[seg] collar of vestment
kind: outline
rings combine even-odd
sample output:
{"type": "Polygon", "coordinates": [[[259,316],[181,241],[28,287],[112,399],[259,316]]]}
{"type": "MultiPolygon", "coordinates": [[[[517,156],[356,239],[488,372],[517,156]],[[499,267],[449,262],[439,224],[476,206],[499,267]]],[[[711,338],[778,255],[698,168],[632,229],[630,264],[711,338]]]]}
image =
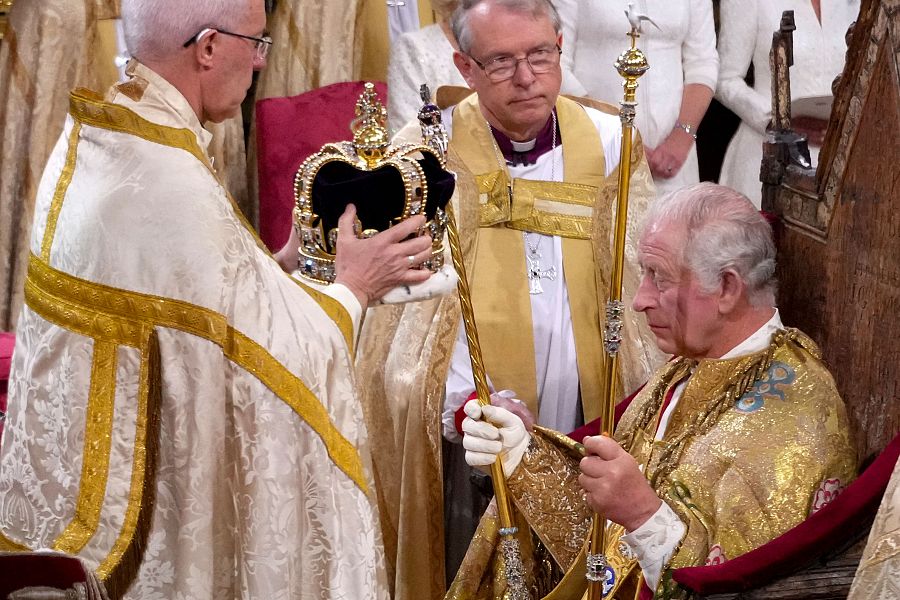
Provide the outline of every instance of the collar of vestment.
{"type": "Polygon", "coordinates": [[[604,157],[599,133],[584,108],[574,101],[559,96],[556,106],[560,139],[566,141],[563,156],[563,182],[537,181],[510,177],[494,136],[480,109],[476,93],[461,101],[454,111],[452,145],[474,176],[478,187],[482,227],[501,225],[514,229],[578,239],[590,239],[594,205],[604,177],[604,157]]]}
{"type": "Polygon", "coordinates": [[[552,115],[534,139],[524,142],[517,142],[498,129],[490,127],[497,145],[508,165],[517,166],[524,166],[536,164],[538,158],[554,149],[556,144],[561,144],[561,136],[558,131],[559,127],[552,115]],[[554,137],[554,126],[556,130],[554,137]]]}
{"type": "Polygon", "coordinates": [[[196,113],[182,93],[167,80],[136,59],[131,59],[126,69],[127,80],[110,88],[106,100],[127,107],[152,122],[190,131],[196,136],[197,143],[207,158],[209,145],[213,135],[203,127],[196,113]]]}

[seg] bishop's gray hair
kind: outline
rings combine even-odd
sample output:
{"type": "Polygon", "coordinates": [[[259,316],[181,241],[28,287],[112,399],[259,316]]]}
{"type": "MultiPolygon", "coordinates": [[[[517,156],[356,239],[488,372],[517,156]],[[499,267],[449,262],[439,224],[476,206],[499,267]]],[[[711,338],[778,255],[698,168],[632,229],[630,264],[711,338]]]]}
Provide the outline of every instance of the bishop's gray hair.
{"type": "Polygon", "coordinates": [[[212,27],[227,29],[236,27],[248,9],[249,0],[121,0],[121,14],[126,45],[130,55],[140,59],[159,59],[164,58],[180,50],[185,42],[205,28],[212,27]]]}
{"type": "MultiPolygon", "coordinates": [[[[504,7],[513,12],[529,14],[535,18],[542,16],[548,16],[557,34],[561,33],[562,25],[558,11],[550,0],[493,0],[494,4],[504,7]]],[[[459,5],[453,13],[450,24],[460,49],[464,53],[468,53],[471,49],[473,41],[468,19],[469,11],[487,0],[460,0],[459,5]]]]}
{"type": "Polygon", "coordinates": [[[733,269],[745,283],[748,291],[748,299],[753,306],[774,306],[777,283],[775,276],[776,253],[771,226],[745,196],[725,186],[705,182],[686,187],[663,196],[651,205],[645,216],[641,232],[647,232],[652,225],[676,224],[684,227],[683,262],[697,277],[704,291],[711,291],[719,285],[723,272],[733,269]]]}

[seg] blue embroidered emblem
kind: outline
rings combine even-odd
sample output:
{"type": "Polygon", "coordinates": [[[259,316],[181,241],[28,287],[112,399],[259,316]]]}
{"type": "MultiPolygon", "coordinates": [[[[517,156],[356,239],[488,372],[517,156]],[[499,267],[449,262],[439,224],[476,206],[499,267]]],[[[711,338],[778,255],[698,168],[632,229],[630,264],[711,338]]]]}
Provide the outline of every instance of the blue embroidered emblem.
{"type": "Polygon", "coordinates": [[[602,585],[602,589],[601,593],[602,597],[606,597],[612,590],[615,584],[616,579],[616,575],[614,569],[610,566],[604,566],[605,577],[601,584],[602,585]]]}
{"type": "Polygon", "coordinates": [[[767,371],[735,404],[736,409],[745,413],[751,413],[763,408],[766,398],[784,400],[784,393],[783,389],[793,383],[796,378],[796,374],[793,368],[787,364],[780,361],[773,361],[767,371]]]}

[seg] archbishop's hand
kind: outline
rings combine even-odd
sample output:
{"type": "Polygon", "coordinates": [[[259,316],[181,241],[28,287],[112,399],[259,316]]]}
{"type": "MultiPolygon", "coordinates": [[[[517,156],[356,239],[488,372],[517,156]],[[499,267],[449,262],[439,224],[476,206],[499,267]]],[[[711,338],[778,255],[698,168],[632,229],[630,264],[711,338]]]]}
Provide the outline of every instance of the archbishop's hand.
{"type": "Polygon", "coordinates": [[[496,406],[481,406],[477,400],[469,400],[463,408],[468,417],[462,421],[462,429],[464,434],[463,445],[466,450],[465,459],[470,466],[481,467],[489,467],[500,457],[504,473],[508,478],[518,465],[530,441],[530,436],[521,419],[510,411],[496,406]]]}
{"type": "Polygon", "coordinates": [[[299,258],[299,237],[297,233],[296,226],[292,226],[289,238],[286,244],[277,252],[273,256],[284,271],[290,274],[298,268],[299,258]]]}
{"type": "Polygon", "coordinates": [[[594,436],[585,438],[584,445],[588,455],[581,460],[580,466],[582,473],[579,477],[579,482],[586,493],[586,499],[590,507],[605,518],[625,527],[628,532],[633,531],[645,523],[660,507],[661,501],[649,484],[633,457],[620,446],[615,440],[607,436],[594,436]]]}
{"type": "Polygon", "coordinates": [[[531,433],[536,422],[535,417],[524,403],[516,397],[516,393],[512,390],[504,389],[490,395],[491,404],[507,410],[516,416],[520,418],[527,431],[531,433]]]}
{"type": "Polygon", "coordinates": [[[411,285],[425,281],[431,275],[430,271],[414,269],[431,256],[431,238],[427,235],[406,239],[425,224],[425,217],[418,214],[368,239],[358,239],[352,231],[356,212],[354,205],[349,205],[338,222],[339,229],[335,264],[336,274],[335,283],[341,283],[353,292],[364,308],[394,288],[401,285],[411,285]]]}

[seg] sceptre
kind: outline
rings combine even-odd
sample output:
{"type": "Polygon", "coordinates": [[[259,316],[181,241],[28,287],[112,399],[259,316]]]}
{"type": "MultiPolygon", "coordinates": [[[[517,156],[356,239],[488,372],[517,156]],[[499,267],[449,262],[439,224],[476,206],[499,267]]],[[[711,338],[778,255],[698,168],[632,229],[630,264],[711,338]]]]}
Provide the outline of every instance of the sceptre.
{"type": "MultiPolygon", "coordinates": [[[[624,257],[631,168],[631,160],[636,100],[637,81],[649,68],[645,55],[635,46],[641,31],[641,21],[650,19],[636,9],[633,3],[629,3],[626,15],[631,25],[631,31],[627,34],[631,39],[631,46],[616,59],[615,67],[623,79],[624,99],[620,104],[619,114],[622,125],[622,140],[619,167],[613,259],[609,297],[606,306],[606,320],[604,330],[605,369],[602,381],[601,408],[602,424],[607,432],[612,432],[615,418],[616,376],[624,307],[622,300],[622,285],[624,269],[624,257]]],[[[586,559],[586,578],[588,582],[587,600],[599,600],[611,591],[614,574],[605,553],[606,541],[606,519],[596,512],[593,517],[590,539],[586,559]]]]}
{"type": "MultiPolygon", "coordinates": [[[[512,600],[532,600],[525,581],[524,570],[517,538],[517,528],[514,522],[512,507],[499,455],[491,467],[491,473],[500,523],[499,533],[501,538],[500,547],[507,584],[507,599],[512,600]]],[[[490,405],[490,393],[484,366],[462,251],[452,206],[448,203],[447,212],[448,216],[447,231],[452,261],[458,277],[457,285],[462,315],[470,356],[477,400],[481,406],[490,405]]],[[[438,108],[430,102],[430,93],[427,86],[423,84],[420,89],[420,95],[424,103],[418,115],[425,144],[446,153],[448,142],[438,108]]]]}

